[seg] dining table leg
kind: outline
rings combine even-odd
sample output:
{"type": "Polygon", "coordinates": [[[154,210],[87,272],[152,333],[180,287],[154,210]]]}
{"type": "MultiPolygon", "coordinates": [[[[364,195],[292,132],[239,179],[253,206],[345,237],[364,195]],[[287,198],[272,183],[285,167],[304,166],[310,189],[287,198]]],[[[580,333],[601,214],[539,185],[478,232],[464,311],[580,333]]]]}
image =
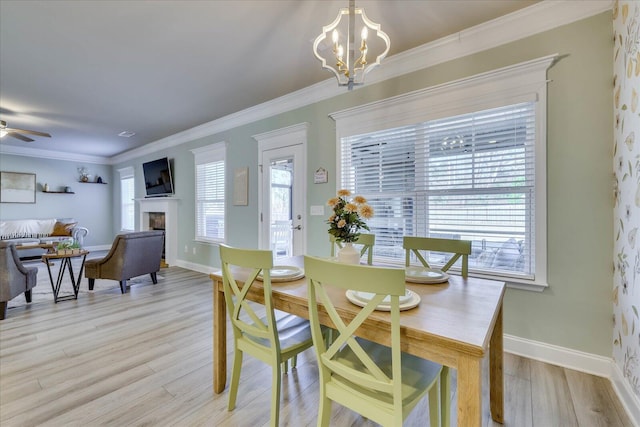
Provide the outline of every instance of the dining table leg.
{"type": "Polygon", "coordinates": [[[457,397],[458,402],[457,413],[457,425],[461,427],[480,427],[482,423],[482,377],[481,373],[482,369],[482,359],[468,355],[461,355],[458,360],[457,397]]]}
{"type": "Polygon", "coordinates": [[[490,407],[492,419],[499,423],[504,423],[504,388],[503,365],[503,331],[502,306],[500,306],[492,334],[490,340],[490,396],[490,407]]]}
{"type": "Polygon", "coordinates": [[[214,280],[213,287],[213,388],[215,393],[222,393],[226,385],[226,367],[227,363],[226,358],[226,309],[222,284],[214,280]]]}

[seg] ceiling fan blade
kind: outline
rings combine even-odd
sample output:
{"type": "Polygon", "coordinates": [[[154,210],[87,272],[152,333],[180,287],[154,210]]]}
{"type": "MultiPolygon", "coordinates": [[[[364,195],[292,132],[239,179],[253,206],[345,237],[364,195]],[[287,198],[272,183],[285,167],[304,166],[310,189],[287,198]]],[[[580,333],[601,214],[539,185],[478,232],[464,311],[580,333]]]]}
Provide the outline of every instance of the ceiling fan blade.
{"type": "Polygon", "coordinates": [[[30,130],[21,129],[13,128],[9,128],[11,129],[6,129],[10,132],[16,132],[29,134],[39,136],[47,137],[51,137],[52,136],[48,133],[41,132],[30,130]]]}
{"type": "Polygon", "coordinates": [[[35,141],[32,139],[15,132],[9,132],[8,131],[7,136],[13,137],[17,139],[19,139],[25,142],[30,142],[35,141]]]}

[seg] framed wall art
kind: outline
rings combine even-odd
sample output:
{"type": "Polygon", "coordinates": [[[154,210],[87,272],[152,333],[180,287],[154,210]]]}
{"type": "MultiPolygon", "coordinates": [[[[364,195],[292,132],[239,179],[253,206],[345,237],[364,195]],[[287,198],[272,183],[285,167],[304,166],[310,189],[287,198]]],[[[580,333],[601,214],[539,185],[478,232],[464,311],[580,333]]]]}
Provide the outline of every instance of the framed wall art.
{"type": "Polygon", "coordinates": [[[30,173],[9,172],[3,171],[0,174],[0,203],[36,203],[36,174],[30,173]]]}
{"type": "Polygon", "coordinates": [[[233,205],[240,206],[248,206],[248,172],[249,172],[247,167],[242,168],[236,168],[234,172],[233,183],[233,205]]]}

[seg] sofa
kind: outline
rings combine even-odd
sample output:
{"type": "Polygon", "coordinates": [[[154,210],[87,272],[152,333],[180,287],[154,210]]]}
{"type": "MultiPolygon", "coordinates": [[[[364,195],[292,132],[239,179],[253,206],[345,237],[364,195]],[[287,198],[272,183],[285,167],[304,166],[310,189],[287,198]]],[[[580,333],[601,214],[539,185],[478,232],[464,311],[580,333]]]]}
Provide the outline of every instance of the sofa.
{"type": "Polygon", "coordinates": [[[95,279],[111,279],[119,282],[122,294],[127,293],[127,280],[141,275],[150,274],[153,284],[157,284],[157,273],[160,269],[163,253],[165,232],[161,230],[123,233],[116,236],[109,252],[104,258],[87,260],[85,264],[85,276],[88,280],[89,290],[93,290],[95,283],[95,279]]]}
{"type": "Polygon", "coordinates": [[[50,218],[48,219],[28,219],[0,220],[0,241],[14,243],[22,260],[33,258],[39,258],[46,250],[41,248],[20,249],[21,246],[32,246],[40,244],[50,244],[73,239],[83,247],[84,239],[90,231],[87,228],[78,226],[78,222],[72,218],[50,218]]]}

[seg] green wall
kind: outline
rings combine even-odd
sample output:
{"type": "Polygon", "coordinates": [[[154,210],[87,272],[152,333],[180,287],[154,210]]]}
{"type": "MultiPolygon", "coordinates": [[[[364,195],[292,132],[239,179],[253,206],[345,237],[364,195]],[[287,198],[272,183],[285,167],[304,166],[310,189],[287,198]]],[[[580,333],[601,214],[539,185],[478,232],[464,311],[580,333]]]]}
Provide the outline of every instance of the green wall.
{"type": "MultiPolygon", "coordinates": [[[[257,174],[257,143],[250,136],[303,122],[309,122],[307,205],[322,205],[334,194],[336,170],[335,124],[327,115],[332,112],[556,53],[560,53],[560,59],[549,69],[548,100],[548,289],[541,293],[508,289],[505,300],[504,333],[608,357],[611,357],[612,273],[611,258],[613,243],[612,226],[612,105],[612,29],[610,13],[606,12],[587,19],[495,48],[357,90],[315,104],[165,150],[125,163],[115,165],[115,169],[131,165],[136,167],[136,176],[141,176],[141,162],[166,155],[173,159],[176,193],[179,203],[179,227],[178,258],[187,263],[218,266],[217,247],[194,243],[194,165],[190,149],[222,141],[228,142],[228,174],[238,167],[249,167],[249,206],[228,206],[228,243],[232,245],[258,247],[257,174]],[[312,183],[312,174],[319,166],[329,170],[330,183],[318,186],[312,183]],[[198,254],[191,254],[195,245],[198,254]],[[190,251],[184,253],[185,244],[190,251]]],[[[325,217],[307,216],[308,253],[320,255],[328,254],[325,217]]],[[[136,197],[143,197],[143,187],[139,182],[136,197]]],[[[114,221],[118,221],[118,207],[114,207],[114,221]]],[[[113,199],[118,200],[117,187],[113,199]]]]}

